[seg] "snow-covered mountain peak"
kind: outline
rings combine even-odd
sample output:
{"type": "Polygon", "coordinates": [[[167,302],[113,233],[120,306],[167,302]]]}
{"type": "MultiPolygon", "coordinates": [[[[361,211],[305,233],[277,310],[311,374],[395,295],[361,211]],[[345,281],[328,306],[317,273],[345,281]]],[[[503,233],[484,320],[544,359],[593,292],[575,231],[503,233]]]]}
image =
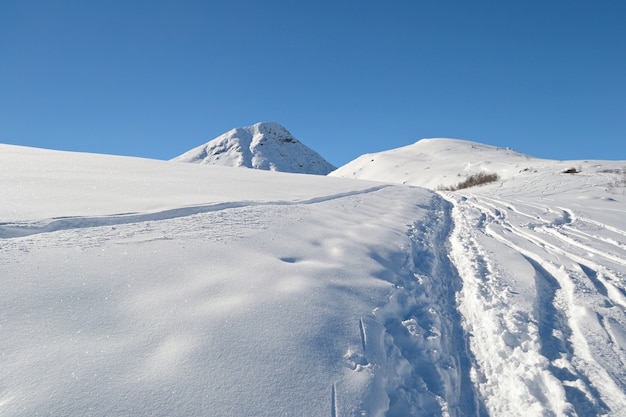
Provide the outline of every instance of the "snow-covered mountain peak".
{"type": "Polygon", "coordinates": [[[173,159],[174,161],[258,169],[276,171],[324,175],[332,171],[334,167],[314,151],[302,144],[286,129],[280,124],[273,122],[261,122],[246,127],[233,129],[204,144],[193,149],[173,159]]]}

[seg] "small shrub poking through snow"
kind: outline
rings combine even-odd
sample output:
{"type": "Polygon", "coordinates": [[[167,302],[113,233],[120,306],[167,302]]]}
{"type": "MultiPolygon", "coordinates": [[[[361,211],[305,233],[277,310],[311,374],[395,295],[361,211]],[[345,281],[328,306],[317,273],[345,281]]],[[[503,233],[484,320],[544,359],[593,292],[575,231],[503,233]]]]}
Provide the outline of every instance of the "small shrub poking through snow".
{"type": "Polygon", "coordinates": [[[497,181],[499,178],[498,174],[494,173],[479,173],[470,176],[464,180],[453,186],[442,186],[438,187],[438,190],[445,191],[454,191],[481,185],[483,185],[497,181]]]}
{"type": "MultiPolygon", "coordinates": [[[[610,183],[609,183],[606,190],[613,194],[617,193],[617,188],[626,188],[626,167],[619,170],[608,170],[600,171],[606,173],[617,174],[618,178],[610,183]]],[[[621,192],[624,194],[624,191],[621,192]]]]}

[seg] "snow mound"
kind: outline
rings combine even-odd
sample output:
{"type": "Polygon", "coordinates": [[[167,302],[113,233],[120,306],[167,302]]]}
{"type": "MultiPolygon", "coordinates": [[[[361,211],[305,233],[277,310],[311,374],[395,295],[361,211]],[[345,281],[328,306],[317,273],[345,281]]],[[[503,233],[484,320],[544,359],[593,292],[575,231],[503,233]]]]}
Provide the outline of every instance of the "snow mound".
{"type": "Polygon", "coordinates": [[[325,175],[336,169],[317,153],[304,145],[280,124],[271,122],[264,122],[241,128],[237,128],[225,133],[203,145],[197,147],[173,159],[175,161],[204,164],[235,167],[244,167],[265,170],[284,172],[325,175]]]}

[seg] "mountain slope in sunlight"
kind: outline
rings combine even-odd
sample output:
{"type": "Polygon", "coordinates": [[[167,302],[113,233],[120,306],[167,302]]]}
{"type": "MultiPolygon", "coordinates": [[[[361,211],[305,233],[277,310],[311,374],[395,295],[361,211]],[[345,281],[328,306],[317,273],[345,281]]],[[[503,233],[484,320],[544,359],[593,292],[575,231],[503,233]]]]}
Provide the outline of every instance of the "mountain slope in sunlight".
{"type": "Polygon", "coordinates": [[[485,415],[609,415],[618,416],[626,406],[626,161],[557,161],[534,158],[508,149],[451,139],[426,139],[409,146],[375,154],[365,155],[333,172],[331,176],[356,178],[429,187],[433,189],[453,188],[478,174],[495,174],[496,180],[479,186],[439,193],[451,204],[450,219],[453,225],[447,241],[450,258],[458,273],[460,283],[456,295],[474,365],[473,381],[484,401],[485,415]]]}
{"type": "Polygon", "coordinates": [[[219,416],[480,416],[622,416],[626,401],[626,161],[549,161],[466,141],[432,139],[404,148],[363,157],[327,176],[308,175],[46,150],[0,145],[0,265],[0,328],[0,414],[10,416],[54,415],[219,416]],[[451,192],[435,190],[441,185],[451,186],[482,171],[499,175],[495,182],[451,192]],[[337,174],[371,179],[339,178],[337,174]]]}
{"type": "Polygon", "coordinates": [[[175,161],[214,165],[250,168],[275,171],[325,175],[335,168],[314,151],[304,145],[296,139],[282,126],[276,123],[266,122],[232,130],[221,135],[205,144],[195,148],[173,159],[175,161]]]}

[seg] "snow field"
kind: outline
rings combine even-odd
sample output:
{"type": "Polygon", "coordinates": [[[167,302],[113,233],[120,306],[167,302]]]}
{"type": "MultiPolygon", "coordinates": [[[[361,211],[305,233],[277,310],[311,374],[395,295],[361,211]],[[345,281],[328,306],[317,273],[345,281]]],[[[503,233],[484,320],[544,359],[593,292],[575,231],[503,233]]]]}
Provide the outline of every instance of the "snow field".
{"type": "MultiPolygon", "coordinates": [[[[177,164],[137,160],[152,180],[120,172],[138,169],[129,159],[61,153],[41,154],[38,167],[24,176],[49,179],[46,186],[23,180],[20,191],[6,194],[14,206],[9,221],[1,225],[0,260],[3,266],[2,324],[0,394],[3,415],[273,415],[401,415],[403,410],[423,408],[442,416],[449,400],[458,397],[454,371],[442,371],[439,362],[456,360],[443,344],[431,341],[441,359],[419,387],[410,386],[414,363],[402,355],[421,346],[411,339],[399,341],[389,333],[393,323],[412,323],[405,310],[387,306],[390,299],[415,299],[414,289],[397,286],[412,275],[406,268],[412,238],[407,233],[415,222],[426,216],[433,194],[425,190],[305,176],[264,173],[211,167],[181,173],[177,164]],[[87,203],[75,187],[77,181],[93,181],[93,200],[87,203]],[[90,170],[109,165],[121,174],[102,178],[90,170]],[[71,164],[87,174],[79,180],[64,169],[71,164]],[[171,197],[174,175],[186,177],[171,197]],[[125,198],[129,194],[151,194],[147,200],[125,198]],[[44,203],[32,208],[33,196],[44,203]],[[197,176],[192,188],[184,181],[197,176]],[[446,377],[433,385],[438,374],[446,377]]],[[[434,319],[428,330],[435,334],[440,323],[434,319]]]]}
{"type": "Polygon", "coordinates": [[[0,145],[0,266],[0,330],[0,414],[12,416],[59,415],[378,416],[621,416],[626,408],[626,205],[619,180],[623,161],[542,161],[510,150],[463,141],[434,139],[385,153],[366,155],[332,174],[432,187],[455,184],[476,172],[496,172],[501,180],[481,187],[439,193],[420,188],[354,180],[42,150],[0,145]],[[562,173],[575,166],[577,174],[562,173]]]}

